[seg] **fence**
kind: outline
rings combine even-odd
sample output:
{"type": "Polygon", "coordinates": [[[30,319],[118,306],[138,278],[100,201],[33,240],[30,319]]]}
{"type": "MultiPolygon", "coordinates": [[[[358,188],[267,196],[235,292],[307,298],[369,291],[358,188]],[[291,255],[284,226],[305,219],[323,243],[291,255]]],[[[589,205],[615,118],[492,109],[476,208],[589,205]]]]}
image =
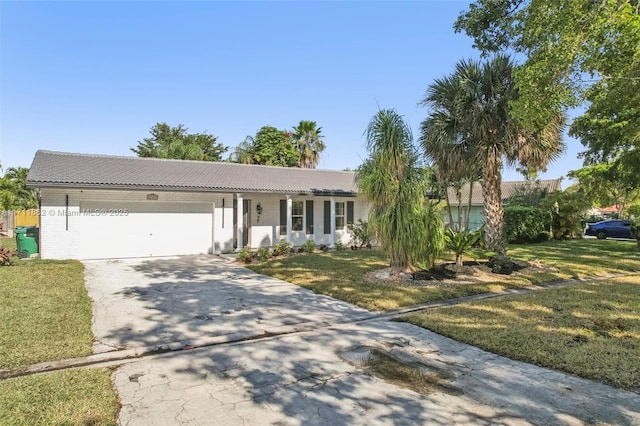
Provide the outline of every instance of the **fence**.
{"type": "Polygon", "coordinates": [[[13,229],[17,226],[39,226],[39,219],[38,210],[32,209],[34,210],[2,211],[0,218],[0,235],[9,237],[13,237],[13,229]]]}

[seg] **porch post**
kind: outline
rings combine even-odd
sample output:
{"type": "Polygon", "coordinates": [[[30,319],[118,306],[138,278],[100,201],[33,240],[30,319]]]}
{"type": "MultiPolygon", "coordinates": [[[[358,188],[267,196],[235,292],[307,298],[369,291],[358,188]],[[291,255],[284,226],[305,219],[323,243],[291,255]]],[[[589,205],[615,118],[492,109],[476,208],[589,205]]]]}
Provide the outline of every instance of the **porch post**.
{"type": "Polygon", "coordinates": [[[287,233],[286,238],[287,236],[287,242],[291,243],[292,241],[292,199],[290,195],[286,195],[287,207],[286,216],[287,222],[286,227],[287,233]]]}
{"type": "Polygon", "coordinates": [[[330,197],[330,224],[331,228],[330,241],[330,248],[335,248],[335,239],[336,229],[335,224],[336,220],[335,209],[335,201],[334,196],[330,197]]]}
{"type": "Polygon", "coordinates": [[[236,213],[237,217],[236,223],[237,222],[236,236],[237,240],[237,249],[238,251],[243,248],[243,229],[244,225],[243,216],[243,194],[236,194],[237,204],[237,209],[236,213]]]}

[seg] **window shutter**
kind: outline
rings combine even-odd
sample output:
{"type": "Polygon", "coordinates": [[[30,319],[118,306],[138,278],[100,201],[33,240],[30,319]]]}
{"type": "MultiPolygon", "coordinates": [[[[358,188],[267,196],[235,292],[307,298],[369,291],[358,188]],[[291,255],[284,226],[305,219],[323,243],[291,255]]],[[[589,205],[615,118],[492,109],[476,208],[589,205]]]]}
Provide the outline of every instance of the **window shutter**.
{"type": "Polygon", "coordinates": [[[314,205],[313,200],[307,200],[306,203],[306,235],[310,235],[314,234],[314,205]]]}
{"type": "Polygon", "coordinates": [[[331,208],[330,201],[324,201],[324,234],[331,234],[331,208]]]}
{"type": "Polygon", "coordinates": [[[347,218],[347,224],[353,224],[354,222],[354,202],[352,201],[348,201],[347,204],[347,214],[346,212],[347,218]]]}
{"type": "Polygon", "coordinates": [[[287,226],[287,200],[280,200],[280,235],[287,235],[286,224],[287,226]]]}

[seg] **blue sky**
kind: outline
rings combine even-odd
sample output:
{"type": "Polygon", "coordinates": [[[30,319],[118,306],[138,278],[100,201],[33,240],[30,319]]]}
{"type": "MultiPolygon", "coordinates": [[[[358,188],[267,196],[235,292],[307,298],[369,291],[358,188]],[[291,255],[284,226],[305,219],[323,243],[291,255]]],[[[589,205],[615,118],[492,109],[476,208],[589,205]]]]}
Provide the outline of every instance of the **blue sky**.
{"type": "MultiPolygon", "coordinates": [[[[3,167],[29,166],[37,149],[101,154],[134,155],[131,150],[156,122],[183,123],[191,132],[212,132],[224,145],[234,146],[266,124],[289,130],[301,120],[315,120],[323,129],[326,147],[318,167],[332,169],[356,168],[366,156],[364,130],[378,108],[395,108],[410,124],[417,140],[419,125],[428,112],[417,104],[433,79],[450,73],[458,60],[477,56],[468,37],[453,32],[452,25],[460,11],[468,6],[469,1],[373,2],[177,2],[159,1],[65,2],[1,1],[0,158],[3,167]]],[[[564,158],[551,165],[543,178],[557,178],[582,165],[575,155],[583,149],[577,141],[566,138],[569,148],[564,158]]],[[[519,179],[517,172],[505,169],[505,180],[519,179]]]]}

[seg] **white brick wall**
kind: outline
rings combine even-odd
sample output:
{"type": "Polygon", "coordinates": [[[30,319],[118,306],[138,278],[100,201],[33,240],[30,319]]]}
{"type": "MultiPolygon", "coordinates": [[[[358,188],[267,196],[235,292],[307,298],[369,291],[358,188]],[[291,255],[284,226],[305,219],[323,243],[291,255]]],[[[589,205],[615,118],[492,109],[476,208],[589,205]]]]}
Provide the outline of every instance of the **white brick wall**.
{"type": "Polygon", "coordinates": [[[215,248],[217,252],[223,251],[227,252],[233,250],[233,196],[229,194],[223,194],[188,192],[137,191],[113,190],[91,190],[44,188],[41,191],[41,219],[40,250],[42,258],[62,259],[82,257],[78,250],[79,243],[80,207],[81,203],[90,203],[103,202],[125,206],[132,203],[145,203],[149,202],[168,203],[215,203],[215,220],[214,224],[215,248]],[[158,201],[147,201],[147,196],[150,192],[158,195],[158,201]],[[68,210],[65,207],[65,195],[69,195],[69,203],[68,210]],[[67,210],[69,216],[64,216],[67,210]]]}
{"type": "MultiPolygon", "coordinates": [[[[177,191],[166,192],[158,191],[150,191],[44,188],[41,191],[42,206],[40,244],[41,257],[45,258],[62,259],[83,257],[78,251],[80,238],[79,233],[80,210],[81,204],[101,202],[125,206],[151,202],[164,203],[215,203],[214,220],[215,252],[229,252],[233,250],[233,242],[235,236],[233,202],[235,194],[224,194],[177,191]],[[158,196],[158,201],[147,201],[147,196],[151,192],[158,196]],[[69,196],[68,216],[65,216],[65,195],[69,196]]],[[[244,200],[250,200],[250,218],[249,245],[254,248],[265,246],[272,246],[287,235],[280,236],[280,200],[287,198],[281,194],[250,194],[242,194],[244,200]],[[263,212],[259,217],[255,208],[259,202],[263,212]]],[[[299,201],[314,200],[314,239],[317,244],[330,244],[330,235],[324,233],[324,200],[329,201],[330,197],[292,196],[292,200],[299,201]]],[[[367,204],[359,199],[348,197],[335,197],[336,202],[354,201],[354,219],[357,224],[358,219],[367,220],[369,208],[367,204]]],[[[305,231],[292,232],[292,243],[297,246],[304,244],[310,236],[306,235],[305,231]]],[[[342,230],[336,230],[336,241],[349,242],[350,235],[346,228],[342,230]]]]}

